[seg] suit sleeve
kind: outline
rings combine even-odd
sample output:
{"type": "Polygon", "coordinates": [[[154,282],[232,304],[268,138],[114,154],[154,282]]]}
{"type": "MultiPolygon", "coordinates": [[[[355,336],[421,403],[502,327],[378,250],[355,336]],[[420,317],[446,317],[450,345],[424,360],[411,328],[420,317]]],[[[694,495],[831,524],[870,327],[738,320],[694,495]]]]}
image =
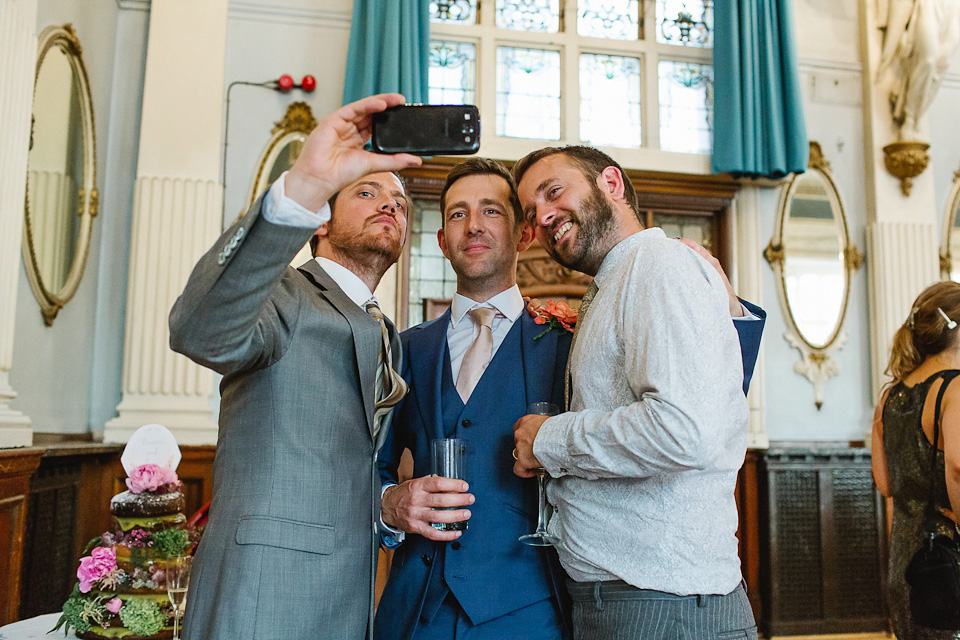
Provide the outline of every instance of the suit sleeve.
{"type": "Polygon", "coordinates": [[[294,281],[301,276],[287,265],[313,233],[312,229],[273,224],[260,216],[264,198],[260,197],[242,218],[225,232],[195,266],[181,295],[172,308],[169,318],[171,348],[222,374],[228,374],[249,368],[269,366],[282,356],[296,327],[302,297],[294,281]]]}
{"type": "Polygon", "coordinates": [[[734,318],[734,325],[737,330],[741,348],[743,372],[743,394],[747,394],[755,367],[766,316],[766,312],[761,308],[741,299],[741,303],[754,315],[755,319],[740,320],[734,318]]]}

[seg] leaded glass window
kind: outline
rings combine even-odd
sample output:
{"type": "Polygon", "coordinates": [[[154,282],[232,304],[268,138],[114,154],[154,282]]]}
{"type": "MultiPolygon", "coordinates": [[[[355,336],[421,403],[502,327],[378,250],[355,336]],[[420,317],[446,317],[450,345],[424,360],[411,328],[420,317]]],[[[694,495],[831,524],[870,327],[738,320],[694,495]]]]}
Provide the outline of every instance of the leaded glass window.
{"type": "Polygon", "coordinates": [[[553,33],[558,33],[560,29],[560,0],[496,0],[496,23],[498,27],[514,30],[553,33]]]}
{"type": "Polygon", "coordinates": [[[713,101],[713,66],[675,61],[660,61],[658,65],[659,91],[660,148],[669,151],[710,154],[712,147],[713,101]]]}
{"type": "Polygon", "coordinates": [[[477,0],[431,0],[429,8],[431,22],[455,24],[475,24],[477,13],[477,0]]]}
{"type": "Polygon", "coordinates": [[[507,47],[497,47],[497,82],[496,133],[500,136],[556,140],[560,138],[560,52],[550,50],[507,47]]]}
{"type": "Polygon", "coordinates": [[[476,46],[471,43],[435,40],[430,42],[429,57],[429,104],[475,104],[476,60],[476,46]]]}
{"type": "Polygon", "coordinates": [[[444,257],[437,242],[437,232],[441,226],[441,213],[439,207],[439,201],[415,199],[412,220],[410,255],[408,321],[408,326],[413,326],[423,321],[423,299],[451,299],[456,291],[456,276],[449,263],[444,257]]]}
{"type": "Polygon", "coordinates": [[[709,0],[657,0],[656,7],[656,40],[660,43],[697,47],[712,47],[713,21],[713,2],[709,0]]]}
{"type": "Polygon", "coordinates": [[[581,54],[580,62],[580,139],[593,145],[607,145],[621,147],[638,147],[642,145],[641,130],[641,77],[639,58],[592,54],[581,54]]]}
{"type": "Polygon", "coordinates": [[[638,40],[640,34],[639,21],[640,4],[639,0],[579,0],[578,5],[577,31],[579,36],[626,40],[638,40]]]}

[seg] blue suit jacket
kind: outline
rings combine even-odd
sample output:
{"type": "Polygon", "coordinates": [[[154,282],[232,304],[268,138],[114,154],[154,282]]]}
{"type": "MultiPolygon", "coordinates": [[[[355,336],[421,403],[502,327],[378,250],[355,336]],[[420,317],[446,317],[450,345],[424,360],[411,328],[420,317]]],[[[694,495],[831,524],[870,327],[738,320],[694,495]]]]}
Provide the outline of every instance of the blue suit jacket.
{"type": "MultiPolygon", "coordinates": [[[[463,420],[457,419],[456,436],[477,439],[478,428],[484,430],[483,450],[468,446],[477,456],[469,466],[467,479],[476,498],[470,523],[454,556],[447,555],[447,544],[434,542],[413,534],[396,550],[388,582],[378,607],[375,634],[376,638],[414,640],[424,606],[439,583],[436,566],[446,568],[446,579],[475,625],[519,610],[550,595],[556,595],[565,620],[569,611],[563,573],[553,549],[524,548],[516,539],[535,527],[536,483],[516,478],[512,472],[512,423],[522,415],[526,403],[548,399],[563,407],[564,376],[571,338],[569,333],[552,330],[536,341],[532,338],[544,330],[524,311],[512,331],[520,330],[519,353],[505,341],[464,409],[464,415],[495,411],[512,402],[520,411],[507,419],[461,428],[463,420]],[[450,572],[450,558],[455,557],[468,578],[463,584],[450,572]]],[[[383,483],[397,483],[397,467],[404,448],[412,450],[415,478],[430,474],[429,441],[450,436],[445,433],[442,401],[443,375],[449,370],[446,334],[450,319],[449,309],[442,317],[405,331],[401,336],[403,347],[403,375],[411,390],[394,412],[391,430],[380,453],[380,470],[383,483]]],[[[745,307],[761,319],[735,323],[741,343],[745,394],[752,376],[766,314],[762,309],[744,301],[745,307]]],[[[516,623],[535,629],[542,620],[525,621],[518,618],[516,623]]]]}

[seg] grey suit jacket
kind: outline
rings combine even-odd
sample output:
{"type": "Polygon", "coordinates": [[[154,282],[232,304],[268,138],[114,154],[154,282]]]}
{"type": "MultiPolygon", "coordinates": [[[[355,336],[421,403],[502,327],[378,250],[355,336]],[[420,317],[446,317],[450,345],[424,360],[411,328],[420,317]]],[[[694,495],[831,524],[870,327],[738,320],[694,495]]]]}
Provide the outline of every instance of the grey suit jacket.
{"type": "MultiPolygon", "coordinates": [[[[314,260],[295,270],[286,265],[312,231],[275,225],[260,217],[261,198],[200,260],[170,314],[171,348],[222,374],[220,426],[214,469],[214,499],[194,566],[184,628],[186,640],[303,639],[353,640],[369,637],[372,620],[380,483],[376,473],[375,455],[380,443],[373,440],[374,387],[381,331],[378,323],[352,302],[314,260]]],[[[396,360],[402,354],[395,328],[391,326],[396,360]]]]}

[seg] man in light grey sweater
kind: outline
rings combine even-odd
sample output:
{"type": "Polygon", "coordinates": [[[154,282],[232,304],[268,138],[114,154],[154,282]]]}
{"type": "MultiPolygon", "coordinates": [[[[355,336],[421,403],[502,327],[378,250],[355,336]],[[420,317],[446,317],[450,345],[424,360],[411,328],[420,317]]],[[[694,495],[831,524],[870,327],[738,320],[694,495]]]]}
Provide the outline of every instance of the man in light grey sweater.
{"type": "Polygon", "coordinates": [[[514,472],[527,478],[542,466],[553,479],[547,496],[557,510],[549,529],[561,539],[558,548],[572,598],[576,640],[683,638],[756,638],[756,628],[742,582],[738,554],[735,482],[746,451],[748,413],[737,333],[731,322],[726,282],[703,256],[656,228],[644,229],[636,213],[636,193],[616,161],[588,146],[544,149],[521,159],[514,168],[521,203],[541,245],[562,265],[596,276],[585,296],[570,357],[569,412],[553,417],[525,416],[514,426],[518,457],[514,472]]]}

